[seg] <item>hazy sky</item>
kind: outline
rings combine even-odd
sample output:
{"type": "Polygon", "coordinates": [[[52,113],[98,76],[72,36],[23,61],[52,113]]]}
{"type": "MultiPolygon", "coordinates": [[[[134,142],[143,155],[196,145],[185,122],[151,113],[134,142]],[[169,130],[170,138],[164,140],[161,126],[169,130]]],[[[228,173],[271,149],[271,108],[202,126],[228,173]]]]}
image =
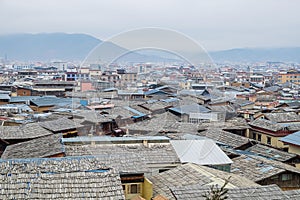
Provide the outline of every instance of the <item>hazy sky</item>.
{"type": "Polygon", "coordinates": [[[135,28],[146,27],[162,27],[176,30],[185,34],[193,38],[207,49],[211,50],[226,49],[244,47],[277,47],[300,46],[300,0],[151,0],[147,1],[143,0],[0,0],[0,34],[21,33],[57,32],[80,33],[84,33],[92,35],[100,39],[106,39],[115,34],[135,28]]]}

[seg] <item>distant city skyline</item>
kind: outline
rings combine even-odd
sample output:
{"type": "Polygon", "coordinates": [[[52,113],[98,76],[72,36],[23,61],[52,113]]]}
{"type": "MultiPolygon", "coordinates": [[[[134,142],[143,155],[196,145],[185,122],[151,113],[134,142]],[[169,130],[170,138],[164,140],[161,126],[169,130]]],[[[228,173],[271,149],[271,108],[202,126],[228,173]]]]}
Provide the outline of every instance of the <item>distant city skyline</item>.
{"type": "Polygon", "coordinates": [[[15,0],[0,0],[0,35],[16,33],[38,33],[45,32],[50,33],[55,32],[78,33],[83,33],[91,35],[101,40],[105,40],[112,36],[121,32],[143,27],[159,27],[176,30],[194,39],[206,49],[210,51],[236,48],[253,47],[283,47],[300,46],[300,13],[297,11],[300,6],[300,1],[284,0],[264,0],[260,1],[246,0],[242,1],[236,0],[227,0],[195,1],[189,0],[185,1],[173,0],[160,1],[156,0],[148,1],[139,1],[135,0],[125,1],[120,1],[114,0],[110,1],[76,0],[46,0],[42,1],[34,0],[21,1],[15,0]]]}

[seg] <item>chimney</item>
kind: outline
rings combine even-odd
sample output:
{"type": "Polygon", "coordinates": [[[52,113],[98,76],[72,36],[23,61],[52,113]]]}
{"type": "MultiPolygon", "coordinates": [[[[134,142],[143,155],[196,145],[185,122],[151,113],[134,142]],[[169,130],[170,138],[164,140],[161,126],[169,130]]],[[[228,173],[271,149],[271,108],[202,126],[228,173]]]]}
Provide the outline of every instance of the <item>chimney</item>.
{"type": "Polygon", "coordinates": [[[148,142],[148,140],[143,140],[143,144],[145,147],[149,147],[148,142]]]}
{"type": "Polygon", "coordinates": [[[95,141],[93,139],[93,134],[88,134],[89,138],[90,136],[91,145],[95,146],[93,145],[95,145],[95,141]]]}

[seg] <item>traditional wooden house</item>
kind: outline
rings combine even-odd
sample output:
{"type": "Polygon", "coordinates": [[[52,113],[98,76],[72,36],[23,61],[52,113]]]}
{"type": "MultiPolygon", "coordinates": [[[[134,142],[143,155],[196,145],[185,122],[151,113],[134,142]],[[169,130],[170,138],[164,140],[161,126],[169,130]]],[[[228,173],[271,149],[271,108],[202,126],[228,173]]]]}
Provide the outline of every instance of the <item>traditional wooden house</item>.
{"type": "Polygon", "coordinates": [[[166,112],[167,109],[172,107],[172,103],[170,103],[163,101],[146,101],[148,102],[138,105],[141,107],[149,111],[148,112],[152,113],[150,114],[153,115],[158,114],[166,112]]]}
{"type": "Polygon", "coordinates": [[[82,126],[77,128],[78,134],[80,136],[86,136],[90,134],[94,135],[103,135],[112,134],[114,130],[118,128],[118,126],[115,120],[111,118],[110,117],[106,111],[101,111],[99,114],[99,111],[83,110],[81,110],[73,114],[73,121],[77,124],[83,125],[82,126]]]}
{"type": "MultiPolygon", "coordinates": [[[[300,198],[300,190],[294,190],[284,191],[280,189],[277,185],[268,185],[266,186],[248,186],[244,187],[226,188],[228,189],[225,196],[228,198],[226,199],[235,200],[252,200],[259,199],[263,200],[278,199],[291,199],[296,200],[300,198]]],[[[189,185],[169,188],[172,192],[176,199],[202,200],[206,200],[211,192],[211,188],[207,186],[203,186],[199,184],[194,185],[189,185]]]]}
{"type": "Polygon", "coordinates": [[[230,102],[236,110],[246,110],[253,109],[253,108],[255,104],[252,102],[248,100],[238,99],[232,99],[234,100],[230,100],[230,102]]]}
{"type": "Polygon", "coordinates": [[[36,98],[30,100],[30,106],[34,111],[39,112],[47,112],[51,110],[52,108],[57,107],[71,107],[75,105],[77,99],[75,98],[59,98],[55,96],[45,96],[36,98]]]}
{"type": "Polygon", "coordinates": [[[280,141],[287,145],[288,145],[288,152],[291,153],[295,154],[300,155],[300,131],[298,131],[296,132],[291,134],[284,137],[280,139],[280,141]]]}
{"type": "Polygon", "coordinates": [[[259,185],[252,181],[240,176],[222,171],[203,166],[200,166],[195,164],[187,163],[188,164],[181,165],[175,168],[161,173],[153,176],[149,178],[153,185],[153,196],[161,195],[165,197],[170,200],[174,200],[176,199],[173,192],[172,192],[171,188],[183,186],[199,185],[203,186],[216,185],[222,186],[229,177],[231,177],[227,186],[227,188],[244,187],[257,186],[259,185]]]}
{"type": "Polygon", "coordinates": [[[118,93],[118,97],[122,99],[123,100],[129,100],[144,99],[145,97],[145,95],[143,91],[131,91],[119,90],[118,93]]]}
{"type": "Polygon", "coordinates": [[[39,96],[52,95],[60,97],[64,97],[66,92],[72,92],[75,86],[75,83],[73,82],[67,81],[69,82],[61,81],[42,81],[38,82],[34,82],[31,86],[23,87],[25,86],[18,86],[16,90],[17,96],[39,96]]]}
{"type": "Polygon", "coordinates": [[[277,161],[268,159],[258,156],[243,155],[232,159],[233,163],[231,167],[231,172],[249,179],[252,180],[261,185],[270,185],[275,184],[279,186],[282,190],[299,189],[300,187],[300,170],[294,167],[284,163],[277,161]]]}
{"type": "MultiPolygon", "coordinates": [[[[96,157],[98,161],[119,171],[124,192],[126,199],[131,199],[135,197],[140,196],[148,200],[152,199],[152,183],[147,179],[147,175],[152,174],[153,168],[157,170],[158,174],[158,166],[167,166],[172,163],[170,160],[174,161],[173,157],[168,157],[169,153],[167,148],[163,148],[158,144],[154,142],[160,141],[155,139],[145,141],[146,137],[138,139],[139,138],[122,138],[102,136],[100,137],[89,137],[65,138],[62,140],[65,145],[66,153],[67,156],[73,156],[92,155],[96,157]],[[143,146],[147,143],[149,147],[143,146]]],[[[147,138],[151,139],[151,137],[147,138]]]]}
{"type": "Polygon", "coordinates": [[[255,105],[257,106],[269,108],[273,108],[277,106],[279,104],[277,100],[277,97],[274,95],[258,95],[260,96],[256,96],[255,101],[255,105]]]}
{"type": "Polygon", "coordinates": [[[235,149],[243,150],[255,144],[252,140],[246,137],[241,136],[227,131],[223,131],[222,129],[216,129],[210,128],[210,129],[203,131],[199,132],[198,135],[207,137],[208,138],[212,139],[220,146],[224,146],[229,147],[235,149]]]}
{"type": "Polygon", "coordinates": [[[32,89],[29,87],[24,87],[18,86],[16,89],[17,96],[33,96],[32,93],[32,89]]]}
{"type": "Polygon", "coordinates": [[[73,142],[70,142],[70,139],[63,139],[67,156],[72,156],[93,155],[98,157],[103,160],[104,163],[106,163],[124,173],[135,173],[133,172],[143,173],[147,176],[159,173],[160,172],[168,170],[175,167],[180,164],[180,162],[176,154],[170,145],[163,145],[155,143],[148,141],[148,147],[141,143],[135,143],[132,141],[118,141],[120,142],[115,141],[103,143],[99,143],[96,138],[90,138],[90,140],[85,140],[85,138],[78,138],[77,143],[73,142]]]}
{"type": "Polygon", "coordinates": [[[78,133],[77,128],[81,127],[82,125],[74,123],[76,122],[74,121],[64,117],[59,119],[48,121],[39,122],[39,125],[44,128],[56,134],[57,133],[62,133],[63,135],[63,137],[70,137],[77,136],[78,133]]]}
{"type": "Polygon", "coordinates": [[[260,144],[256,144],[245,150],[248,152],[253,153],[259,156],[263,156],[263,157],[281,162],[291,165],[298,168],[300,167],[300,159],[299,155],[292,153],[287,152],[279,150],[280,149],[272,148],[272,147],[260,144]]]}
{"type": "Polygon", "coordinates": [[[271,120],[261,119],[257,119],[250,123],[249,122],[250,127],[249,138],[256,140],[264,144],[272,146],[276,148],[286,149],[289,147],[286,145],[284,145],[284,143],[280,141],[281,138],[290,134],[296,131],[295,128],[298,129],[292,125],[290,126],[285,125],[287,124],[282,124],[270,121],[271,120]]]}
{"type": "Polygon", "coordinates": [[[145,96],[145,98],[156,99],[160,99],[167,98],[171,96],[175,96],[171,94],[161,90],[155,89],[151,89],[153,90],[149,90],[144,92],[145,96]]]}
{"type": "Polygon", "coordinates": [[[61,141],[62,136],[59,134],[53,134],[51,135],[42,137],[24,142],[19,143],[7,146],[1,157],[1,159],[8,159],[27,158],[44,158],[57,157],[61,157],[65,156],[64,149],[63,145],[61,141]]]}
{"type": "Polygon", "coordinates": [[[110,167],[103,164],[94,157],[71,157],[67,158],[54,158],[26,159],[0,160],[0,175],[1,179],[0,186],[0,199],[83,199],[110,199],[123,200],[125,198],[119,173],[110,167]]]}
{"type": "Polygon", "coordinates": [[[114,119],[118,127],[119,127],[127,125],[132,124],[134,123],[134,119],[131,117],[135,114],[133,112],[132,114],[129,110],[122,106],[117,106],[112,109],[102,112],[103,114],[108,116],[109,118],[114,119]]]}
{"type": "Polygon", "coordinates": [[[27,123],[29,124],[25,124],[18,126],[0,126],[0,139],[5,141],[9,144],[15,144],[21,142],[27,141],[33,139],[46,136],[52,135],[53,133],[44,128],[39,125],[39,123],[27,123]]]}
{"type": "Polygon", "coordinates": [[[300,123],[300,116],[298,115],[294,112],[275,112],[271,113],[265,113],[263,114],[264,118],[265,119],[269,120],[273,122],[284,124],[285,123],[290,123],[288,124],[295,123],[300,123]]]}

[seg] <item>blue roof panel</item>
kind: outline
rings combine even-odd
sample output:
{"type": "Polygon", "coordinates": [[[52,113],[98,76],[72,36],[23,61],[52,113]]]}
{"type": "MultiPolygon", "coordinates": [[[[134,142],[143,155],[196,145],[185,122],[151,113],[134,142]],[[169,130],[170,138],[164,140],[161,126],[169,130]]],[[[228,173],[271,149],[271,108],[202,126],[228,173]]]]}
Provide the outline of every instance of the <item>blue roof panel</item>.
{"type": "Polygon", "coordinates": [[[297,131],[297,132],[290,134],[280,139],[280,141],[291,144],[295,145],[300,146],[300,131],[297,131]]]}
{"type": "Polygon", "coordinates": [[[139,116],[133,116],[135,117],[139,117],[146,116],[146,114],[139,112],[139,111],[132,108],[128,106],[123,107],[133,113],[137,114],[139,116]]]}

